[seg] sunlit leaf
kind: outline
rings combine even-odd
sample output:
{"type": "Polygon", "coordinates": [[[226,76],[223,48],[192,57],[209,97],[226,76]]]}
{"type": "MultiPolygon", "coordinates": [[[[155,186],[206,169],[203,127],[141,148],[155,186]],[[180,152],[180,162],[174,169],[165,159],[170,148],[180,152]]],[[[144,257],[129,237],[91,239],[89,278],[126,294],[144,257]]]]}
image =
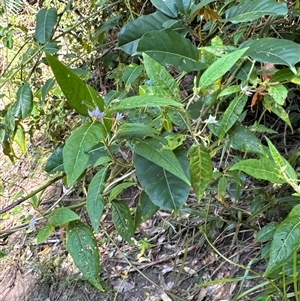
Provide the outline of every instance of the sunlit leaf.
{"type": "Polygon", "coordinates": [[[92,123],[87,123],[80,127],[74,130],[71,135],[66,141],[65,145],[63,149],[63,160],[65,172],[66,172],[68,185],[73,185],[80,176],[86,168],[89,160],[89,156],[88,152],[91,148],[99,143],[106,135],[106,131],[101,123],[97,122],[90,122],[92,123]]]}
{"type": "Polygon", "coordinates": [[[73,211],[70,209],[66,207],[61,207],[63,208],[59,208],[52,211],[48,220],[50,225],[55,226],[61,226],[66,224],[71,221],[78,220],[79,220],[79,216],[73,211]]]}
{"type": "Polygon", "coordinates": [[[209,152],[204,146],[200,145],[192,145],[189,151],[190,163],[191,177],[191,181],[194,191],[197,196],[198,200],[201,200],[204,193],[210,182],[212,178],[213,171],[213,167],[209,152]]]}

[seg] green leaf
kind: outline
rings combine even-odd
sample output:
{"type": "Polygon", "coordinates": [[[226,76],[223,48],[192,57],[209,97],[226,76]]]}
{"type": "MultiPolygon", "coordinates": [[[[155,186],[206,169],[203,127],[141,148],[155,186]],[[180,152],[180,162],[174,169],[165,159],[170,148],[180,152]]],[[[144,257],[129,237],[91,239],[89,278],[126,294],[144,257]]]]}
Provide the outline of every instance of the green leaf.
{"type": "Polygon", "coordinates": [[[210,182],[212,178],[213,171],[213,167],[210,155],[208,151],[204,146],[200,145],[192,145],[189,150],[190,164],[191,176],[191,180],[192,186],[197,197],[199,201],[202,199],[204,193],[210,182]]]}
{"type": "Polygon", "coordinates": [[[101,291],[104,291],[99,281],[99,254],[98,250],[97,243],[90,228],[78,220],[74,222],[70,222],[67,229],[67,242],[66,246],[68,251],[72,257],[74,262],[77,267],[82,273],[86,279],[92,283],[95,287],[101,291]]]}
{"type": "Polygon", "coordinates": [[[133,244],[133,242],[132,238],[134,234],[135,230],[134,224],[129,208],[124,202],[116,200],[111,201],[112,207],[112,218],[118,232],[122,238],[128,242],[128,243],[133,244]]]}
{"type": "Polygon", "coordinates": [[[287,4],[283,2],[279,3],[272,0],[266,0],[262,1],[260,0],[254,1],[247,1],[240,3],[237,5],[232,7],[225,11],[225,16],[227,20],[233,23],[237,23],[253,21],[258,19],[265,15],[283,16],[287,15],[288,11],[287,4]]]}
{"type": "Polygon", "coordinates": [[[63,158],[63,147],[58,147],[51,155],[48,159],[45,166],[45,171],[50,174],[57,172],[64,171],[63,158]]]}
{"type": "Polygon", "coordinates": [[[124,26],[122,28],[118,36],[119,44],[119,48],[128,54],[132,55],[132,54],[136,53],[138,43],[141,37],[146,33],[153,30],[158,30],[163,28],[163,24],[171,19],[164,14],[160,12],[156,12],[148,15],[144,15],[133,21],[129,22],[124,26]]]}
{"type": "Polygon", "coordinates": [[[48,221],[50,225],[55,226],[61,226],[66,224],[71,221],[79,220],[79,217],[75,212],[68,208],[64,207],[53,210],[51,213],[48,221]]]}
{"type": "Polygon", "coordinates": [[[267,180],[273,183],[275,183],[282,184],[286,182],[282,177],[280,170],[278,169],[272,160],[263,158],[261,159],[249,159],[241,161],[233,165],[230,169],[231,170],[240,170],[248,174],[257,179],[267,180]]]}
{"type": "Polygon", "coordinates": [[[140,196],[139,202],[137,206],[135,217],[135,229],[137,229],[141,224],[145,222],[153,216],[159,209],[159,207],[154,204],[149,197],[145,191],[142,191],[141,195],[140,196]]]}
{"type": "Polygon", "coordinates": [[[124,182],[115,186],[116,187],[112,188],[109,196],[109,200],[111,201],[115,199],[127,188],[131,187],[136,185],[136,183],[131,181],[129,182],[124,182]]]}
{"type": "Polygon", "coordinates": [[[286,99],[288,95],[288,91],[286,87],[283,85],[280,84],[276,85],[267,87],[267,92],[268,90],[269,94],[275,101],[277,103],[280,105],[282,105],[284,104],[286,99]]]}
{"type": "Polygon", "coordinates": [[[244,152],[259,154],[266,156],[266,151],[260,140],[247,128],[241,124],[237,123],[231,129],[228,133],[228,134],[230,141],[230,147],[236,150],[238,150],[244,152]]]}
{"type": "Polygon", "coordinates": [[[37,13],[36,18],[35,38],[39,44],[45,44],[50,38],[57,21],[57,11],[54,7],[49,9],[42,9],[37,13]]]}
{"type": "Polygon", "coordinates": [[[160,88],[166,91],[166,95],[167,95],[171,98],[173,98],[180,101],[181,97],[181,94],[180,89],[178,84],[175,80],[165,68],[160,64],[151,58],[151,57],[144,53],[143,56],[143,61],[147,74],[149,77],[151,81],[152,86],[160,86],[160,88]]]}
{"type": "Polygon", "coordinates": [[[190,185],[190,180],[186,175],[181,165],[175,155],[171,150],[165,148],[165,144],[163,144],[158,140],[144,140],[136,139],[134,142],[135,146],[134,149],[134,153],[139,155],[156,164],[181,179],[185,182],[190,185]]]}
{"type": "Polygon", "coordinates": [[[297,72],[294,66],[300,59],[299,52],[300,54],[300,45],[290,40],[273,38],[262,38],[264,39],[249,40],[241,44],[239,48],[249,47],[245,54],[252,57],[254,59],[259,62],[270,63],[289,66],[292,71],[296,74],[297,72]]]}
{"type": "Polygon", "coordinates": [[[46,226],[42,228],[39,232],[37,236],[37,244],[39,244],[43,242],[48,238],[49,238],[55,229],[56,228],[52,225],[46,225],[46,226]]]}
{"type": "MultiPolygon", "coordinates": [[[[188,197],[190,189],[190,185],[156,164],[135,153],[133,158],[137,176],[140,183],[152,202],[161,209],[170,210],[178,210],[186,201],[188,197]]],[[[175,151],[176,156],[186,173],[189,174],[189,163],[186,150],[183,148],[175,151]]]]}
{"type": "Polygon", "coordinates": [[[108,170],[108,167],[100,169],[93,178],[89,186],[86,200],[86,204],[87,210],[91,223],[92,226],[95,233],[98,233],[99,226],[99,222],[102,216],[105,203],[102,194],[104,188],[106,175],[108,170]]]}
{"type": "Polygon", "coordinates": [[[125,86],[129,86],[131,84],[141,75],[143,71],[143,67],[142,65],[138,65],[134,63],[129,64],[124,70],[124,72],[122,78],[124,82],[125,86]]]}
{"type": "Polygon", "coordinates": [[[17,128],[14,135],[13,140],[14,141],[17,143],[23,154],[25,154],[27,150],[26,144],[25,133],[23,126],[19,123],[17,126],[17,128]]]}
{"type": "Polygon", "coordinates": [[[297,173],[287,160],[282,156],[281,155],[276,148],[272,143],[266,136],[265,139],[266,139],[273,159],[277,167],[280,171],[283,176],[281,177],[283,178],[290,181],[294,183],[295,186],[297,186],[298,178],[297,173]]]}
{"type": "Polygon", "coordinates": [[[92,123],[87,123],[73,131],[70,137],[66,141],[65,145],[63,149],[63,159],[64,167],[67,177],[67,182],[69,186],[74,184],[77,179],[79,178],[86,168],[89,160],[89,156],[88,152],[91,148],[99,143],[106,136],[106,132],[103,125],[98,122],[90,122],[92,123]]]}
{"type": "Polygon", "coordinates": [[[199,85],[199,89],[204,89],[211,85],[217,80],[220,78],[233,67],[238,60],[244,55],[247,50],[248,49],[240,49],[225,55],[220,58],[207,68],[204,72],[200,78],[199,85]]]}
{"type": "Polygon", "coordinates": [[[31,88],[28,82],[26,82],[18,88],[17,95],[17,100],[15,104],[14,104],[12,108],[14,116],[20,119],[24,119],[30,115],[32,111],[33,107],[33,95],[31,89],[31,88]]]}
{"type": "Polygon", "coordinates": [[[48,79],[42,88],[41,91],[42,97],[41,95],[42,104],[44,104],[46,99],[46,97],[51,89],[53,88],[55,81],[52,77],[51,79],[48,79]]]}
{"type": "Polygon", "coordinates": [[[118,102],[116,102],[110,103],[114,105],[106,112],[112,113],[110,112],[116,112],[125,110],[138,108],[143,107],[162,107],[169,106],[180,107],[184,106],[180,103],[172,99],[168,99],[160,97],[154,96],[134,96],[122,100],[118,102]]]}
{"type": "Polygon", "coordinates": [[[266,108],[267,109],[275,114],[285,122],[291,129],[293,132],[293,128],[288,114],[283,107],[277,104],[269,95],[265,95],[263,99],[263,104],[266,108]]]}
{"type": "Polygon", "coordinates": [[[256,235],[256,237],[255,237],[257,242],[265,242],[273,238],[276,227],[276,222],[271,222],[265,226],[261,229],[260,230],[256,235]]]}
{"type": "Polygon", "coordinates": [[[53,72],[57,82],[68,101],[71,106],[80,114],[84,115],[88,115],[88,110],[84,102],[89,103],[91,107],[98,107],[103,113],[104,109],[104,102],[98,92],[93,89],[93,88],[86,84],[75,74],[67,67],[64,65],[56,58],[47,53],[46,52],[46,57],[49,64],[53,72]]]}
{"type": "Polygon", "coordinates": [[[273,240],[271,245],[270,256],[267,269],[265,273],[266,276],[275,269],[285,263],[289,259],[293,256],[293,252],[299,248],[300,232],[300,220],[299,216],[288,216],[283,222],[278,225],[275,231],[273,240]]]}
{"type": "Polygon", "coordinates": [[[222,140],[223,138],[232,127],[238,120],[245,106],[248,99],[248,97],[244,94],[240,94],[237,96],[232,100],[222,116],[221,123],[221,125],[218,132],[218,136],[219,140],[222,140]]]}
{"type": "Polygon", "coordinates": [[[185,38],[175,31],[171,29],[166,29],[162,30],[159,30],[148,32],[140,39],[138,46],[138,51],[145,53],[158,62],[165,65],[172,65],[178,69],[188,72],[193,71],[197,71],[202,70],[206,68],[206,64],[199,62],[199,52],[196,46],[189,40],[185,38]]]}
{"type": "Polygon", "coordinates": [[[151,126],[139,123],[124,123],[120,125],[120,126],[117,130],[117,138],[122,139],[123,139],[144,138],[148,136],[148,137],[152,137],[154,136],[156,132],[151,126]]]}
{"type": "Polygon", "coordinates": [[[52,55],[57,53],[59,49],[59,44],[56,42],[47,42],[44,46],[44,51],[52,55]]]}
{"type": "Polygon", "coordinates": [[[183,144],[183,143],[186,139],[186,135],[181,134],[177,133],[171,133],[163,137],[167,141],[167,145],[165,147],[166,149],[173,150],[177,148],[183,144]]]}
{"type": "Polygon", "coordinates": [[[187,14],[189,11],[191,7],[193,1],[191,0],[175,0],[175,5],[180,13],[185,14],[187,14]]]}
{"type": "Polygon", "coordinates": [[[4,257],[6,254],[4,252],[0,251],[0,259],[4,257]]]}
{"type": "Polygon", "coordinates": [[[152,4],[160,11],[166,15],[172,17],[172,18],[176,18],[178,14],[175,4],[175,1],[173,0],[151,0],[152,4]]]}

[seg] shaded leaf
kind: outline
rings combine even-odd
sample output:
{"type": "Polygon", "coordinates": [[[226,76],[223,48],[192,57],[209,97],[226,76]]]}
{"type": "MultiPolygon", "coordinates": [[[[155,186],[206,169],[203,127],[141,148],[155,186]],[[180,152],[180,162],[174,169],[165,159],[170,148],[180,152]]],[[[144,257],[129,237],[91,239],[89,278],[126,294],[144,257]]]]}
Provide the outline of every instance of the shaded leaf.
{"type": "Polygon", "coordinates": [[[28,82],[26,82],[18,88],[17,95],[17,100],[15,104],[14,104],[12,108],[14,116],[20,119],[24,119],[30,115],[33,108],[33,96],[31,88],[28,82]]]}
{"type": "Polygon", "coordinates": [[[141,195],[140,196],[139,202],[136,209],[135,218],[135,229],[139,227],[141,224],[145,222],[153,216],[159,209],[159,207],[153,203],[145,191],[142,191],[141,195]]]}
{"type": "Polygon", "coordinates": [[[135,53],[137,49],[138,43],[141,37],[146,33],[153,30],[158,30],[163,28],[163,24],[171,19],[164,14],[160,12],[156,12],[148,15],[144,15],[133,21],[129,22],[123,26],[120,32],[118,37],[119,43],[119,48],[125,52],[131,55],[135,53]]]}
{"type": "Polygon", "coordinates": [[[111,201],[117,198],[125,189],[136,185],[136,183],[131,181],[127,181],[129,182],[124,182],[120,184],[119,184],[112,188],[110,192],[109,199],[111,201]]]}
{"type": "Polygon", "coordinates": [[[231,129],[228,133],[228,134],[230,141],[230,147],[236,150],[264,155],[266,155],[266,151],[260,140],[254,135],[255,134],[241,124],[237,123],[231,129]]]}
{"type": "MultiPolygon", "coordinates": [[[[190,189],[190,185],[185,182],[156,164],[135,153],[134,154],[134,164],[139,182],[153,203],[161,209],[172,210],[177,210],[185,203],[188,197],[190,189]]],[[[185,149],[175,151],[178,160],[187,174],[189,174],[189,162],[187,157],[187,153],[185,149]]]]}
{"type": "Polygon", "coordinates": [[[188,72],[193,71],[198,71],[206,68],[206,64],[199,62],[199,52],[196,46],[189,40],[185,38],[175,31],[171,29],[167,29],[163,30],[159,30],[148,32],[140,39],[137,50],[145,53],[158,62],[165,65],[172,65],[178,69],[188,72]]]}
{"type": "Polygon", "coordinates": [[[85,103],[89,103],[92,108],[97,107],[103,112],[104,110],[104,102],[98,92],[93,89],[93,88],[86,84],[75,74],[67,67],[63,64],[56,58],[47,53],[46,52],[46,57],[49,64],[54,74],[56,80],[61,89],[68,101],[71,106],[79,113],[83,115],[88,115],[88,110],[85,103]]]}
{"type": "Polygon", "coordinates": [[[104,291],[100,283],[99,278],[99,254],[98,250],[97,243],[90,228],[78,220],[74,222],[70,222],[67,229],[67,242],[66,246],[68,251],[72,257],[74,262],[77,267],[82,273],[86,279],[92,283],[95,287],[101,291],[104,291]]]}
{"type": "Polygon", "coordinates": [[[89,186],[86,200],[86,204],[87,210],[93,229],[97,234],[98,232],[99,226],[99,222],[102,216],[103,211],[105,203],[102,194],[104,188],[106,175],[108,170],[108,167],[100,169],[93,178],[89,186]]]}
{"type": "Polygon", "coordinates": [[[152,4],[160,11],[166,15],[173,18],[176,18],[178,14],[174,0],[151,0],[152,4]]]}
{"type": "Polygon", "coordinates": [[[43,44],[45,44],[50,38],[57,21],[57,11],[54,7],[49,9],[42,9],[38,12],[36,16],[36,20],[35,37],[38,43],[43,44]]]}
{"type": "Polygon", "coordinates": [[[175,155],[171,150],[165,148],[165,145],[158,140],[144,140],[136,139],[134,142],[135,146],[134,149],[134,153],[139,155],[154,163],[173,174],[184,181],[188,184],[190,184],[190,181],[186,175],[181,165],[175,155]]]}
{"type": "Polygon", "coordinates": [[[58,147],[51,155],[48,159],[45,166],[45,171],[50,174],[53,173],[57,172],[64,171],[63,158],[63,147],[58,147]]]}
{"type": "Polygon", "coordinates": [[[245,106],[248,99],[247,95],[241,94],[240,94],[237,96],[232,100],[222,116],[221,123],[221,125],[218,132],[218,137],[221,141],[223,138],[231,128],[238,120],[245,106]]]}
{"type": "Polygon", "coordinates": [[[132,238],[134,234],[135,229],[134,224],[129,208],[123,201],[114,200],[111,202],[112,206],[112,218],[118,232],[122,238],[128,242],[128,243],[133,244],[133,242],[132,238]]]}
{"type": "Polygon", "coordinates": [[[257,242],[265,242],[273,238],[276,227],[276,222],[271,222],[265,226],[257,232],[256,237],[255,237],[257,242]]]}

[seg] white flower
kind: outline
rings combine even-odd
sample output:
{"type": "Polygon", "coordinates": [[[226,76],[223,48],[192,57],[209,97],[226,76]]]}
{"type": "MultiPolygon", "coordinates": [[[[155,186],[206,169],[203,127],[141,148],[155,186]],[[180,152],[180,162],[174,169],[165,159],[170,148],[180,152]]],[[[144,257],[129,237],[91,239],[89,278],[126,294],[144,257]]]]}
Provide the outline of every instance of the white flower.
{"type": "Polygon", "coordinates": [[[247,96],[251,96],[253,93],[252,92],[248,90],[248,86],[247,85],[243,87],[241,84],[240,89],[241,87],[241,92],[247,96]]]}
{"type": "Polygon", "coordinates": [[[209,124],[215,124],[219,121],[217,121],[215,116],[213,116],[210,114],[208,119],[204,120],[204,123],[209,124]]]}
{"type": "Polygon", "coordinates": [[[118,121],[123,119],[124,117],[124,115],[123,114],[118,112],[116,115],[116,120],[118,120],[118,121]]]}

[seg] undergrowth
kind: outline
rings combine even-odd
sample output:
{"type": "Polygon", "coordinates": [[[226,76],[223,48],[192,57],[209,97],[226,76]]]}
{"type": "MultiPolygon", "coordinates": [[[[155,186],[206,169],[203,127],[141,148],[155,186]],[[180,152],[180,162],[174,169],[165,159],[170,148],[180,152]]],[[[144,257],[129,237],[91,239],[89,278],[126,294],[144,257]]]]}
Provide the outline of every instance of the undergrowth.
{"type": "MultiPolygon", "coordinates": [[[[134,235],[140,226],[159,212],[169,212],[175,218],[186,215],[189,221],[202,220],[198,232],[220,258],[237,268],[240,276],[204,281],[197,288],[219,283],[235,282],[240,284],[256,279],[256,287],[236,290],[232,300],[241,300],[254,293],[252,300],[299,300],[299,259],[300,219],[298,171],[299,144],[298,131],[300,117],[298,96],[300,51],[299,36],[299,3],[291,1],[287,3],[270,0],[240,1],[185,0],[119,1],[46,1],[42,4],[27,4],[6,0],[1,5],[2,20],[0,35],[3,45],[1,49],[1,92],[0,139],[4,154],[14,162],[17,158],[16,146],[25,156],[28,151],[28,143],[39,129],[51,140],[54,149],[45,166],[50,179],[46,185],[2,209],[1,213],[9,212],[13,207],[28,200],[37,213],[30,223],[33,228],[38,220],[46,223],[37,233],[37,244],[44,243],[58,226],[66,230],[66,248],[85,278],[102,291],[97,235],[103,231],[102,224],[103,213],[110,213],[117,232],[123,240],[144,252],[150,247],[144,237],[134,235]],[[259,257],[250,258],[245,265],[225,254],[214,243],[214,233],[230,231],[234,237],[231,247],[235,246],[245,230],[256,234],[256,246],[260,246],[259,257]],[[48,186],[62,178],[68,189],[81,186],[81,200],[70,207],[58,200],[46,211],[42,211],[43,192],[48,186]],[[122,192],[135,187],[137,202],[129,205],[122,197],[122,192]],[[89,220],[82,218],[77,209],[86,208],[89,220]],[[265,262],[265,271],[255,269],[258,262],[265,262]]],[[[0,235],[7,236],[12,232],[3,230],[0,235]]]]}

